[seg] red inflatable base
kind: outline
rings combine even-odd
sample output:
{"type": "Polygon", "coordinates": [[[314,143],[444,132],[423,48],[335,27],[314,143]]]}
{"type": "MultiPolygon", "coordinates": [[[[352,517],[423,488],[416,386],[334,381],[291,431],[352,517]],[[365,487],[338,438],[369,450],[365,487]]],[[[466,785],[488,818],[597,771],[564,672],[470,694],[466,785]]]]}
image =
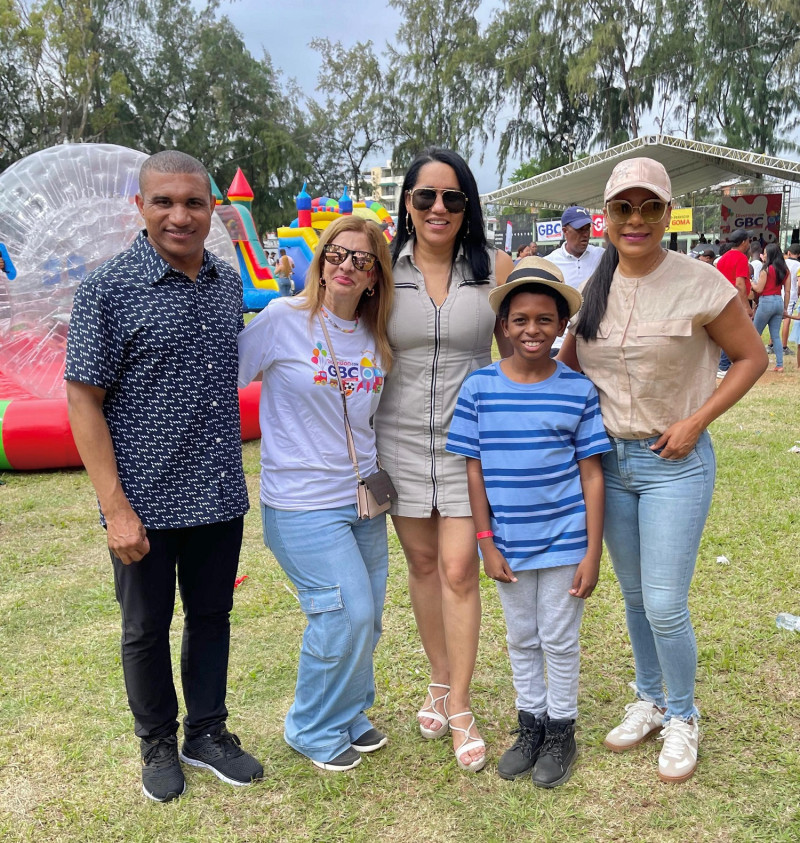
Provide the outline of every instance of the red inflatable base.
{"type": "MultiPolygon", "coordinates": [[[[76,447],[69,424],[66,399],[39,399],[28,397],[11,397],[4,399],[0,397],[0,469],[23,470],[50,469],[80,467],[82,463],[76,447]]],[[[239,391],[242,441],[260,438],[258,411],[261,383],[256,382],[239,391]]]]}

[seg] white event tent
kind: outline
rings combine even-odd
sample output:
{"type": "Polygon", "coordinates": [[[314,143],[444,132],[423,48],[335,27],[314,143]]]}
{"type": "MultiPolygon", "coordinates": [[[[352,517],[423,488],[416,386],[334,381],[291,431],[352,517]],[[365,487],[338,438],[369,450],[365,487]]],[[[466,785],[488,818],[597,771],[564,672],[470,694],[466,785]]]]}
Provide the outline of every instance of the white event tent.
{"type": "Polygon", "coordinates": [[[563,166],[481,196],[482,203],[511,206],[543,206],[561,210],[574,203],[592,209],[601,210],[603,203],[603,188],[614,166],[620,161],[630,157],[645,156],[660,161],[670,175],[674,196],[678,197],[725,182],[766,177],[786,182],[800,183],[800,162],[667,135],[647,135],[615,146],[563,166]]]}

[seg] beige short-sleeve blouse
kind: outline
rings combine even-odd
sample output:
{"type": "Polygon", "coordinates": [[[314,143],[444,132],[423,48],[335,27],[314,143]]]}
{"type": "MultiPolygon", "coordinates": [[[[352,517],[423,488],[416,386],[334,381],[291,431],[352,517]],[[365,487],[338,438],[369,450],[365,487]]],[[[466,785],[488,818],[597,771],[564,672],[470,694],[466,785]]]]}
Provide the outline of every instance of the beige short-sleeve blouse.
{"type": "Polygon", "coordinates": [[[599,327],[596,340],[588,342],[576,335],[576,350],[581,369],[597,387],[604,422],[610,435],[624,439],[641,439],[660,434],[672,424],[695,413],[715,391],[720,350],[705,329],[737,294],[735,288],[713,267],[670,250],[657,270],[642,278],[629,278],[616,271],[610,289],[606,312],[599,327]]]}

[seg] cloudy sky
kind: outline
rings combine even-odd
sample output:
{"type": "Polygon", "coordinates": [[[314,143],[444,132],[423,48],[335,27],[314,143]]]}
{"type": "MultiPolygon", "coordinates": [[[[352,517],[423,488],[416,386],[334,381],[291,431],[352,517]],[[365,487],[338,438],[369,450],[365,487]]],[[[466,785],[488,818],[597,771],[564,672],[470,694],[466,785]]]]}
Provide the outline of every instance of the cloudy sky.
{"type": "MultiPolygon", "coordinates": [[[[347,49],[357,42],[372,41],[377,54],[382,54],[386,41],[392,41],[401,21],[400,15],[386,3],[378,0],[285,0],[281,3],[274,0],[221,0],[220,13],[228,16],[244,37],[245,43],[253,56],[260,58],[265,51],[269,53],[274,67],[282,72],[284,79],[295,78],[305,93],[313,94],[317,82],[318,56],[307,46],[314,37],[326,37],[333,41],[341,41],[347,49]]],[[[488,192],[500,186],[493,151],[488,149],[485,163],[481,166],[477,156],[470,162],[481,192],[488,192]]],[[[486,0],[479,16],[488,21],[490,10],[499,4],[486,0]]],[[[389,153],[367,163],[374,165],[383,164],[389,153]]],[[[510,165],[508,171],[513,170],[515,165],[510,165]]]]}

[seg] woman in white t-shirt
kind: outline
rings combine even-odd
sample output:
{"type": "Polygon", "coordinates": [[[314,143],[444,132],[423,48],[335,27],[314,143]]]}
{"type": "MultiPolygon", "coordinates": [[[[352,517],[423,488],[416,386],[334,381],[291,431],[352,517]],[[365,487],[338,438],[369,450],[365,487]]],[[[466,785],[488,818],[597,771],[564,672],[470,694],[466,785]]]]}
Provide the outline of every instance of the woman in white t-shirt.
{"type": "Polygon", "coordinates": [[[360,476],[367,476],[377,469],[375,438],[370,422],[382,393],[384,374],[392,363],[386,328],[393,292],[391,259],[380,227],[353,215],[336,219],[321,236],[301,296],[274,300],[239,335],[239,381],[242,387],[260,375],[263,379],[260,403],[261,445],[261,504],[264,541],[295,586],[308,623],[302,641],[295,698],[285,720],[285,741],[323,770],[345,771],[359,764],[362,753],[380,749],[388,740],[365,716],[374,701],[373,652],[380,636],[388,566],[386,523],[384,514],[370,520],[357,519],[357,479],[348,452],[339,379],[344,386],[360,476]],[[333,348],[329,348],[320,322],[324,321],[333,348]]]}

